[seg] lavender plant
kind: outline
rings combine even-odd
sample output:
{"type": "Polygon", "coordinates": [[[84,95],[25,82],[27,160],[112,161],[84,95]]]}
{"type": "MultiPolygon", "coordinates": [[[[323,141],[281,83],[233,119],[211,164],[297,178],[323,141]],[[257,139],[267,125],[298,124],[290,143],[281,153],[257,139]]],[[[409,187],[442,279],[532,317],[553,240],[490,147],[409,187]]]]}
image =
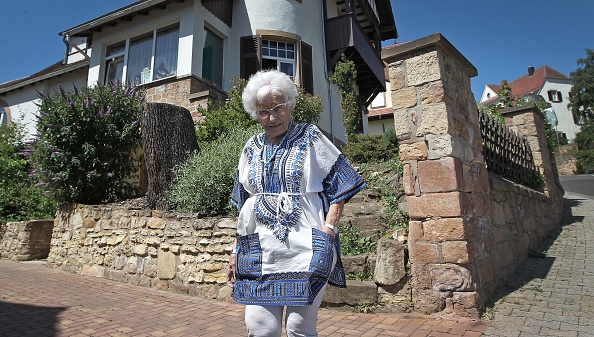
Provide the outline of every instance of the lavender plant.
{"type": "Polygon", "coordinates": [[[48,95],[39,93],[40,101],[37,122],[37,133],[29,149],[31,159],[34,164],[32,175],[38,178],[37,186],[62,203],[74,202],[89,204],[95,204],[120,200],[135,196],[137,191],[136,186],[129,181],[138,170],[141,158],[136,152],[140,145],[139,117],[145,94],[136,87],[116,84],[110,84],[71,90],[66,90],[59,85],[59,91],[48,95]]]}

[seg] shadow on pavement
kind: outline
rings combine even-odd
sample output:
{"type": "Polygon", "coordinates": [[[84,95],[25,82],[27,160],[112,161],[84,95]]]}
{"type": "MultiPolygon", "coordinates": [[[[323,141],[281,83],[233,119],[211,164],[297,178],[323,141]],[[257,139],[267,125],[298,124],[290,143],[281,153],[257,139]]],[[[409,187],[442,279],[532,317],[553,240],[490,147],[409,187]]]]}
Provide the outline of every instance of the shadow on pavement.
{"type": "Polygon", "coordinates": [[[57,331],[58,315],[67,308],[60,307],[45,307],[28,305],[11,303],[0,301],[0,336],[5,337],[36,336],[58,336],[57,331]]]}
{"type": "Polygon", "coordinates": [[[564,198],[564,212],[562,221],[558,227],[550,233],[548,237],[543,240],[536,250],[530,252],[524,261],[517,266],[516,270],[510,273],[506,282],[498,287],[494,294],[492,294],[486,304],[486,307],[493,307],[497,301],[518,290],[534,279],[544,279],[548,274],[555,260],[555,257],[547,257],[546,253],[549,249],[559,237],[564,227],[584,220],[584,216],[573,216],[572,208],[580,205],[583,199],[570,199],[564,198]]]}

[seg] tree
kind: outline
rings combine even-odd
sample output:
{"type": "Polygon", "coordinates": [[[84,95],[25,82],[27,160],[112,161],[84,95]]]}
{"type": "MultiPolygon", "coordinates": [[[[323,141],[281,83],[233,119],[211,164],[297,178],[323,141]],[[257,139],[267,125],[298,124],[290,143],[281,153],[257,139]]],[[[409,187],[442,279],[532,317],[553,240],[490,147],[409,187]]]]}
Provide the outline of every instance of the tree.
{"type": "Polygon", "coordinates": [[[502,108],[503,109],[508,108],[513,106],[514,97],[511,88],[508,83],[506,79],[501,82],[501,88],[498,93],[499,101],[498,106],[502,108]]]}
{"type": "Polygon", "coordinates": [[[174,168],[181,164],[198,151],[198,146],[194,126],[190,112],[182,107],[164,103],[145,103],[141,119],[142,141],[148,178],[147,201],[149,208],[164,210],[169,208],[166,198],[174,178],[174,168]]]}
{"type": "Polygon", "coordinates": [[[570,93],[570,102],[568,106],[571,110],[575,120],[587,124],[591,123],[594,117],[594,50],[590,49],[585,49],[587,57],[576,60],[579,68],[569,74],[574,83],[570,93]]]}

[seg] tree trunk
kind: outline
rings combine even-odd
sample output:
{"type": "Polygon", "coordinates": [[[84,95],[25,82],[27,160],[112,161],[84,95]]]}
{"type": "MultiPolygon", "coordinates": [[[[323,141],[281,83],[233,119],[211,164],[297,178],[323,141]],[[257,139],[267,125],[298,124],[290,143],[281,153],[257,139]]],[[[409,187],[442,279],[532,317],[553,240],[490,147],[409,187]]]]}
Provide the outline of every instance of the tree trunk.
{"type": "Polygon", "coordinates": [[[187,160],[189,156],[198,150],[197,141],[193,122],[190,112],[183,107],[162,103],[146,103],[143,107],[141,122],[142,140],[148,179],[147,196],[148,206],[152,209],[165,210],[169,209],[165,199],[169,190],[174,177],[173,169],[187,160]]]}

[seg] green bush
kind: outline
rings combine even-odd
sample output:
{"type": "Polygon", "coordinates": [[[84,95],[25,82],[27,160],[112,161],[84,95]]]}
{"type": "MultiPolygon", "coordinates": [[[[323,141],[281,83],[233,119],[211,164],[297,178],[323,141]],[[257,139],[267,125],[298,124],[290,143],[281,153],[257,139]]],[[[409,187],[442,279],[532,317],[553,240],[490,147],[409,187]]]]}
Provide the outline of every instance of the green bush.
{"type": "Polygon", "coordinates": [[[370,237],[366,236],[361,236],[358,230],[349,223],[340,226],[340,245],[341,253],[346,256],[361,255],[371,254],[375,254],[377,247],[377,242],[370,237]]]}
{"type": "Polygon", "coordinates": [[[175,169],[175,179],[168,197],[168,201],[176,211],[197,213],[203,216],[211,216],[232,214],[234,210],[229,203],[237,166],[241,152],[245,144],[250,137],[262,131],[259,124],[246,129],[240,128],[231,130],[228,134],[202,147],[200,152],[192,157],[185,163],[175,169]]]}
{"type": "Polygon", "coordinates": [[[109,84],[67,91],[60,86],[60,91],[47,95],[39,94],[41,100],[37,125],[37,137],[31,145],[31,158],[36,165],[32,173],[39,179],[37,184],[58,201],[62,203],[74,202],[92,204],[122,200],[136,195],[138,188],[128,181],[138,171],[140,159],[134,152],[140,147],[140,130],[138,122],[144,94],[135,87],[109,84]]]}
{"type": "Polygon", "coordinates": [[[574,152],[574,156],[576,157],[577,161],[577,173],[581,174],[592,173],[592,170],[594,170],[594,150],[582,150],[574,152]]]}
{"type": "Polygon", "coordinates": [[[23,126],[18,121],[6,126],[0,126],[0,224],[11,221],[17,221],[37,219],[49,219],[53,218],[58,204],[52,199],[44,195],[42,190],[35,186],[35,180],[27,175],[31,167],[26,157],[27,151],[24,151],[26,146],[24,141],[25,135],[23,126]]]}
{"type": "Polygon", "coordinates": [[[575,136],[574,143],[578,145],[578,149],[582,150],[591,149],[594,145],[594,124],[590,124],[592,125],[586,125],[582,127],[580,132],[575,136]]]}
{"type": "Polygon", "coordinates": [[[321,96],[316,96],[306,93],[301,87],[297,87],[299,94],[297,98],[295,109],[291,116],[293,120],[297,123],[309,123],[316,124],[319,120],[322,109],[322,103],[321,96]]]}
{"type": "Polygon", "coordinates": [[[343,152],[348,159],[353,163],[370,163],[381,162],[397,158],[398,154],[398,146],[387,139],[384,135],[378,134],[380,135],[354,135],[352,138],[343,149],[343,152]]]}
{"type": "Polygon", "coordinates": [[[243,129],[248,128],[258,123],[245,110],[242,103],[242,99],[241,95],[247,82],[243,79],[233,78],[233,87],[229,92],[225,104],[210,104],[208,110],[199,108],[201,114],[206,117],[204,121],[196,125],[196,136],[200,149],[207,144],[214,141],[224,134],[235,128],[243,129]]]}

